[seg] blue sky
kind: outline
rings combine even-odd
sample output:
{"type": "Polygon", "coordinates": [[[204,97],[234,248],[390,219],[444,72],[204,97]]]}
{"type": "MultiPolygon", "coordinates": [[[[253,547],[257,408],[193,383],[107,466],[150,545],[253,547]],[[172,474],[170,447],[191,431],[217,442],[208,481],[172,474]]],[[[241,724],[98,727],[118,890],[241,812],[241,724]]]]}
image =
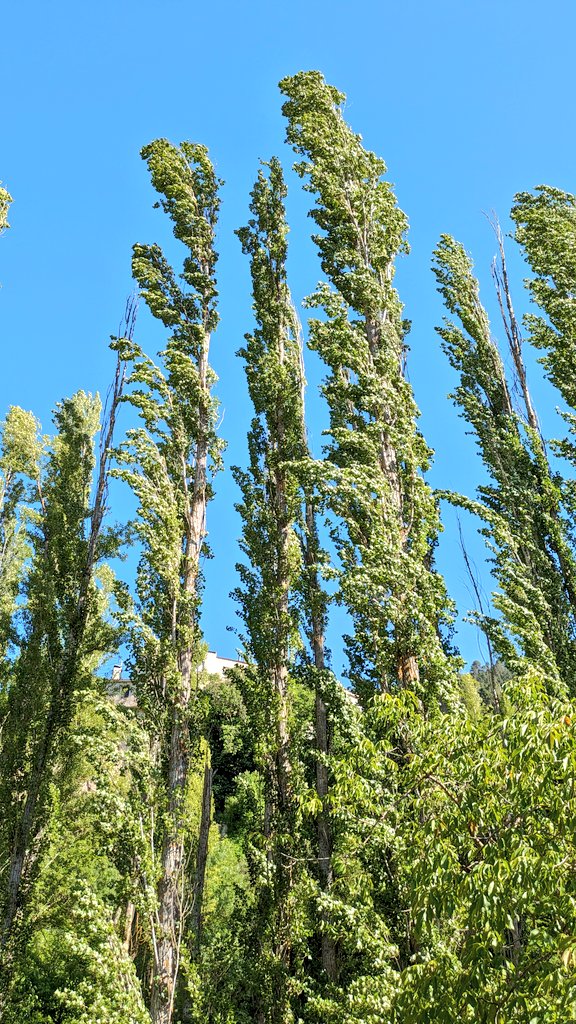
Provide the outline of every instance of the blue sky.
{"type": "MultiPolygon", "coordinates": [[[[105,391],[113,366],[106,339],[117,329],[131,284],[130,261],[132,243],[159,241],[177,258],[164,217],[152,208],[154,196],[138,150],[155,136],[205,142],[225,183],[219,236],[221,324],[213,343],[213,363],[218,373],[228,465],[245,461],[244,439],[250,415],[242,367],[234,355],[251,323],[248,267],[233,232],[247,217],[248,194],[261,159],[276,153],[290,169],[276,82],[299,69],[316,68],[348,95],[346,116],[368,145],[385,158],[401,205],[410,218],[411,253],[398,268],[397,283],[412,326],[409,372],[422,413],[421,426],[436,454],[431,483],[471,494],[482,475],[471,442],[446,395],[455,383],[433,329],[443,315],[429,263],[440,232],[453,233],[473,253],[491,312],[489,266],[495,244],[483,212],[496,211],[505,227],[514,192],[545,182],[573,191],[576,185],[576,135],[574,131],[574,51],[576,4],[554,0],[543,6],[531,0],[409,2],[296,0],[278,7],[262,2],[198,4],[187,0],[102,0],[96,4],[34,2],[7,5],[2,14],[0,178],[14,196],[10,231],[0,241],[0,417],[11,403],[33,409],[47,429],[55,401],[79,388],[105,391]]],[[[234,607],[227,595],[233,585],[239,523],[232,507],[237,497],[229,472],[219,480],[208,526],[215,557],[206,567],[205,627],[208,644],[226,656],[234,653],[234,607]]],[[[290,271],[297,304],[321,277],[306,215],[309,199],[289,174],[290,271]]],[[[472,605],[456,540],[454,516],[448,509],[438,560],[462,614],[472,605]]],[[[309,360],[311,434],[318,449],[324,415],[314,394],[322,369],[309,360]]],[[[137,338],[151,354],[163,346],[164,335],[141,306],[137,338]]],[[[532,372],[533,391],[546,429],[553,432],[555,396],[532,372]]],[[[463,655],[470,661],[480,654],[474,629],[459,627],[463,655]]],[[[520,311],[523,263],[510,245],[510,262],[520,311]]],[[[473,524],[465,523],[467,540],[480,569],[483,555],[473,524]]],[[[119,493],[116,514],[129,506],[119,493]]]]}

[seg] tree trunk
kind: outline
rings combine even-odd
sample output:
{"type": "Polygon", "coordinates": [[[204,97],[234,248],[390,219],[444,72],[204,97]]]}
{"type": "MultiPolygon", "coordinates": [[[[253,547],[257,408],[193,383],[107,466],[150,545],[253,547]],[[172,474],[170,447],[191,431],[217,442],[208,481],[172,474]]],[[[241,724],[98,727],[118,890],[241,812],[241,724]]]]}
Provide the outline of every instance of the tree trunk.
{"type": "MultiPolygon", "coordinates": [[[[320,883],[323,892],[328,892],[333,881],[332,862],[333,839],[329,818],[325,805],[329,787],[328,769],[323,759],[330,751],[330,745],[326,707],[317,686],[315,700],[315,731],[316,745],[319,756],[316,766],[316,782],[317,794],[323,805],[317,820],[318,864],[320,883]]],[[[326,931],[327,918],[325,912],[322,918],[321,943],[322,965],[331,982],[337,979],[336,942],[326,931]]],[[[324,640],[323,631],[317,628],[317,622],[314,622],[313,642],[315,666],[318,670],[324,670],[324,640]]]]}
{"type": "MultiPolygon", "coordinates": [[[[331,750],[326,706],[316,681],[315,704],[315,743],[319,756],[316,763],[316,792],[322,803],[322,809],[317,818],[318,868],[321,888],[324,893],[329,890],[333,880],[332,863],[333,837],[330,822],[325,805],[329,788],[328,769],[324,760],[331,750]]],[[[317,565],[319,545],[315,513],[312,501],[307,497],[305,505],[306,539],[304,547],[304,560],[309,574],[310,600],[311,643],[315,669],[322,674],[325,669],[325,601],[318,577],[317,565]]],[[[337,965],[336,944],[333,938],[325,932],[326,918],[323,914],[322,922],[324,926],[321,930],[321,953],[323,969],[332,982],[337,979],[337,965]]],[[[305,419],[305,379],[301,335],[297,326],[296,330],[300,353],[301,437],[304,452],[309,453],[305,419]]],[[[294,309],[294,324],[298,326],[298,320],[294,309]]]]}
{"type": "MultiPolygon", "coordinates": [[[[526,369],[522,353],[522,340],[518,323],[513,306],[508,276],[503,236],[497,221],[494,227],[498,244],[500,261],[499,268],[495,257],[492,269],[501,315],[516,373],[516,377],[522,392],[528,424],[540,441],[542,460],[550,478],[552,477],[545,442],[541,432],[537,416],[528,387],[526,369]]],[[[551,533],[552,548],[559,561],[563,584],[572,607],[576,607],[576,582],[574,578],[574,572],[557,508],[552,508],[551,513],[552,522],[551,533]]]]}
{"type": "Polygon", "coordinates": [[[192,927],[195,937],[197,949],[200,949],[201,939],[202,911],[209,841],[209,836],[211,821],[212,799],[212,773],[210,749],[207,743],[205,757],[201,814],[194,884],[192,914],[192,927]]]}
{"type": "Polygon", "coordinates": [[[127,903],[124,918],[124,926],[123,947],[127,954],[130,955],[132,947],[132,939],[136,910],[135,904],[130,899],[127,903]]]}
{"type": "MultiPolygon", "coordinates": [[[[333,881],[332,860],[333,840],[330,822],[326,807],[326,800],[329,789],[328,768],[324,760],[330,752],[330,740],[327,711],[317,680],[315,698],[315,739],[318,756],[316,763],[316,790],[323,807],[317,818],[318,868],[320,885],[323,892],[328,892],[333,881]]],[[[307,499],[305,509],[307,535],[304,553],[305,562],[309,571],[311,635],[311,643],[315,669],[319,675],[325,671],[325,599],[322,593],[317,573],[318,539],[313,504],[307,499]]],[[[335,940],[326,932],[327,916],[323,914],[320,938],[322,965],[329,979],[334,982],[337,977],[337,957],[335,940]]]]}
{"type": "Polygon", "coordinates": [[[291,772],[289,747],[290,743],[288,724],[288,702],[287,693],[288,676],[287,665],[276,665],[273,672],[274,688],[278,700],[277,717],[277,770],[279,803],[281,810],[287,810],[290,798],[290,778],[291,772]]]}
{"type": "MultiPolygon", "coordinates": [[[[276,647],[277,659],[273,667],[273,684],[278,703],[277,714],[277,767],[280,809],[285,812],[290,800],[290,741],[288,725],[288,645],[289,593],[290,584],[289,571],[289,548],[292,525],[289,515],[287,497],[287,473],[285,468],[276,467],[273,474],[274,484],[274,502],[276,509],[278,536],[277,563],[277,585],[279,594],[276,612],[278,639],[276,647]]],[[[277,412],[275,428],[275,446],[277,453],[284,453],[286,443],[286,431],[285,414],[281,399],[277,412]]],[[[284,366],[286,357],[284,331],[282,325],[279,334],[279,346],[278,357],[280,366],[284,366]]]]}
{"type": "Polygon", "coordinates": [[[399,657],[398,662],[398,678],[402,685],[408,688],[413,688],[419,681],[419,671],[417,659],[412,655],[404,655],[399,657]]]}
{"type": "MultiPolygon", "coordinates": [[[[328,768],[321,758],[329,753],[329,741],[326,706],[317,689],[315,700],[315,723],[316,745],[319,756],[316,767],[316,783],[317,793],[323,805],[317,820],[318,862],[320,884],[323,892],[328,892],[333,881],[332,862],[332,835],[329,818],[324,804],[328,793],[328,768]]],[[[326,931],[327,917],[324,912],[322,916],[321,944],[322,966],[331,981],[336,981],[337,975],[336,942],[326,931]]],[[[316,668],[324,667],[323,636],[321,642],[314,650],[316,668]],[[318,664],[317,654],[321,655],[322,666],[318,664]]]]}
{"type": "Polygon", "coordinates": [[[179,967],[180,945],[184,923],[184,879],[185,857],[184,826],[184,806],[189,764],[189,730],[182,711],[176,714],[172,725],[169,758],[168,788],[170,793],[168,818],[169,824],[162,848],[157,929],[154,953],[154,975],[152,987],[151,1016],[154,1024],[171,1024],[179,967]]]}
{"type": "MultiPolygon", "coordinates": [[[[151,1017],[154,1024],[171,1024],[180,964],[180,949],[185,922],[184,892],[185,886],[185,799],[189,773],[190,753],[189,707],[192,693],[193,652],[189,644],[178,653],[180,691],[171,699],[173,719],[169,751],[167,784],[169,803],[166,831],[162,849],[160,878],[158,890],[159,902],[154,949],[154,972],[151,997],[151,1017]]],[[[194,596],[196,590],[201,550],[205,532],[206,498],[210,397],[207,385],[208,356],[210,336],[206,333],[198,362],[198,371],[200,391],[198,433],[194,465],[194,480],[186,517],[183,564],[183,590],[186,597],[194,596]]],[[[182,452],[182,483],[184,494],[188,493],[186,455],[182,452]]],[[[173,641],[178,644],[178,620],[176,611],[173,641]]],[[[194,624],[188,621],[182,624],[188,629],[194,624]]]]}

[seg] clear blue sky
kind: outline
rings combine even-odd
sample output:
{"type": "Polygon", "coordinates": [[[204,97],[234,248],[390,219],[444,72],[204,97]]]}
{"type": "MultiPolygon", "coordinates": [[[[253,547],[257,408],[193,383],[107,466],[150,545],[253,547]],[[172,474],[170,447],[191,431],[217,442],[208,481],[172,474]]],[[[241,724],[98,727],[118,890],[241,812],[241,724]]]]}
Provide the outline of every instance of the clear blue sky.
{"type": "MultiPolygon", "coordinates": [[[[475,0],[407,0],[403,5],[369,0],[293,0],[283,5],[257,2],[200,4],[187,0],[100,0],[99,4],[37,1],[6,5],[2,15],[0,178],[14,195],[10,232],[0,241],[0,336],[1,342],[0,417],[10,403],[34,410],[47,429],[55,401],[79,388],[105,391],[113,367],[106,340],[116,330],[131,286],[130,259],[132,243],[159,241],[173,254],[164,217],[152,208],[153,194],[138,150],[156,136],[205,142],[225,182],[219,242],[222,321],[213,345],[229,464],[245,462],[244,439],[249,416],[242,366],[234,355],[251,323],[248,268],[232,230],[246,221],[248,195],[259,159],[277,153],[290,168],[276,82],[286,74],[315,67],[348,95],[347,117],[369,146],[385,158],[401,205],[409,216],[411,252],[398,269],[397,283],[413,326],[409,372],[422,413],[421,428],[437,453],[431,480],[435,485],[472,493],[481,475],[470,440],[446,396],[454,382],[433,330],[443,314],[429,267],[432,250],[441,232],[453,233],[474,255],[487,298],[493,239],[482,212],[496,210],[504,224],[515,192],[543,182],[576,190],[576,135],[574,131],[574,53],[576,6],[569,0],[475,0]]],[[[239,523],[232,507],[237,497],[229,473],[219,481],[209,524],[215,559],[208,564],[204,624],[209,645],[231,655],[236,641],[225,628],[235,620],[228,594],[233,585],[239,523]]],[[[298,303],[321,276],[306,217],[308,199],[290,176],[291,286],[298,303]]],[[[472,604],[455,538],[453,514],[449,512],[438,559],[462,614],[472,604]]],[[[137,337],[151,354],[162,347],[164,336],[141,306],[137,337]]],[[[324,414],[313,396],[320,368],[309,363],[311,430],[317,448],[324,414]]],[[[464,625],[459,634],[464,655],[470,660],[479,655],[475,631],[464,625]]],[[[556,401],[546,386],[533,385],[541,412],[556,401]]],[[[474,558],[482,562],[473,524],[465,525],[474,558]]],[[[521,261],[511,252],[511,267],[519,283],[524,272],[521,261]]],[[[553,431],[552,417],[542,416],[553,431]]]]}

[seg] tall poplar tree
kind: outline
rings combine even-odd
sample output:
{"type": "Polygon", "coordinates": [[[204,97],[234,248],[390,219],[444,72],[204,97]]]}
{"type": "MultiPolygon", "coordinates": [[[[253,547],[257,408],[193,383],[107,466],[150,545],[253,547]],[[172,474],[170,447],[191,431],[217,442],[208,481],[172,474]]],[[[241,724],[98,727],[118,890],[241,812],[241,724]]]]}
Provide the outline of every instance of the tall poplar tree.
{"type": "MultiPolygon", "coordinates": [[[[405,374],[407,324],[393,282],[395,259],[405,248],[406,217],[399,209],[391,186],[384,179],[385,165],[346,124],[340,108],[345,98],[315,71],[285,79],[279,86],[287,98],[282,111],[288,119],[287,139],[304,159],[294,166],[317,201],[310,214],[320,231],[314,236],[328,283],[321,284],[308,303],[323,314],[310,322],[310,344],[330,370],[323,388],[331,418],[321,480],[326,504],[330,511],[332,537],[339,556],[339,599],[351,615],[353,634],[346,638],[350,682],[367,709],[375,695],[405,691],[407,700],[432,710],[457,700],[455,664],[447,652],[446,633],[452,612],[442,579],[433,569],[433,553],[440,526],[436,499],[423,478],[431,455],[416,425],[417,409],[405,374]]],[[[377,713],[350,725],[350,740],[334,759],[330,803],[339,828],[335,843],[334,881],[327,904],[339,950],[337,982],[314,999],[314,1019],[363,1020],[381,1011],[384,1018],[394,982],[394,964],[410,957],[410,934],[388,818],[402,798],[405,756],[410,746],[409,727],[396,713],[393,701],[374,702],[393,720],[394,750],[388,759],[377,757],[374,741],[382,728],[377,713]],[[347,922],[356,922],[351,936],[347,922]]]]}
{"type": "Polygon", "coordinates": [[[8,948],[16,925],[22,922],[38,858],[40,839],[49,809],[49,799],[62,742],[85,687],[90,685],[93,662],[113,649],[117,634],[103,618],[96,573],[100,562],[118,549],[116,537],[104,529],[109,459],[117,409],[123,384],[123,365],[119,359],[97,462],[94,437],[100,426],[101,401],[81,391],[58,405],[55,415],[57,433],[50,448],[31,539],[34,556],[25,589],[24,631],[8,697],[8,706],[2,754],[2,777],[4,805],[11,808],[2,822],[3,844],[8,860],[3,902],[2,949],[8,948]]]}
{"type": "Polygon", "coordinates": [[[343,94],[327,84],[319,72],[303,72],[282,81],[279,87],[287,98],[282,109],[288,121],[287,139],[304,160],[295,167],[317,199],[311,215],[321,232],[315,236],[323,270],[332,285],[321,285],[309,303],[323,310],[324,318],[311,323],[311,344],[331,371],[323,389],[330,409],[328,459],[333,468],[332,511],[338,521],[333,532],[341,557],[340,596],[351,615],[355,634],[347,639],[351,681],[363,698],[399,685],[410,687],[433,702],[453,691],[453,672],[440,633],[449,616],[444,584],[430,564],[439,526],[437,504],[423,477],[431,455],[416,425],[417,411],[410,386],[404,376],[406,321],[393,283],[394,261],[405,248],[406,217],[399,209],[391,186],[384,180],[385,162],[365,148],[342,117],[343,94]]]}
{"type": "Polygon", "coordinates": [[[245,522],[243,548],[251,564],[241,570],[246,586],[242,597],[242,611],[249,633],[250,652],[275,695],[275,735],[274,748],[276,805],[285,811],[290,803],[291,774],[289,734],[288,680],[298,627],[290,603],[299,570],[299,549],[294,529],[301,516],[301,495],[292,465],[303,457],[302,418],[302,371],[298,324],[290,300],[285,279],[286,233],[282,203],[285,193],[279,162],[274,159],[270,165],[270,182],[261,170],[252,194],[251,212],[255,215],[249,226],[238,231],[244,252],[251,256],[252,286],[258,327],[253,335],[246,335],[246,347],[238,353],[245,359],[249,393],[256,413],[249,435],[250,473],[235,472],[243,490],[242,514],[245,522]]]}
{"type": "Polygon", "coordinates": [[[527,386],[518,327],[513,313],[503,252],[497,279],[506,335],[512,356],[513,380],[509,387],[500,353],[492,337],[489,319],[480,301],[478,284],[472,273],[472,263],[461,245],[449,236],[442,236],[434,255],[434,271],[448,311],[459,319],[461,327],[448,320],[438,330],[449,359],[461,378],[454,397],[474,431],[482,458],[493,480],[479,489],[479,503],[453,498],[482,517],[493,554],[492,562],[500,590],[493,598],[502,619],[484,615],[482,622],[498,653],[510,667],[522,668],[516,645],[530,665],[538,666],[554,688],[573,687],[576,651],[576,566],[562,508],[561,478],[551,470],[527,386]],[[522,395],[522,407],[517,410],[512,398],[513,390],[522,395]]]}
{"type": "MultiPolygon", "coordinates": [[[[215,433],[216,404],[211,391],[216,378],[208,363],[210,337],[217,324],[214,238],[219,204],[217,179],[205,147],[186,142],[177,147],[160,138],[142,149],[160,205],[172,220],[174,235],[187,249],[179,279],[158,245],[135,245],[132,269],[149,309],[171,332],[159,368],[134,345],[124,351],[133,362],[129,400],[139,412],[143,425],[130,431],[128,443],[120,453],[121,475],[130,482],[139,501],[137,528],[143,546],[137,580],[140,626],[133,632],[133,675],[139,700],[158,750],[161,778],[154,841],[158,848],[157,910],[152,916],[153,970],[150,1011],[155,1024],[167,1024],[172,1020],[191,893],[187,861],[191,851],[189,816],[191,765],[198,756],[201,739],[195,719],[199,674],[204,655],[199,622],[201,559],[205,548],[207,503],[212,495],[210,478],[220,461],[220,446],[215,433]]],[[[206,853],[198,839],[194,888],[196,899],[201,899],[206,853]]],[[[209,816],[210,795],[201,802],[209,816]]],[[[208,828],[200,829],[207,844],[208,828]]]]}
{"type": "MultiPolygon", "coordinates": [[[[248,630],[250,654],[255,659],[265,692],[274,692],[275,739],[271,753],[275,767],[276,799],[272,798],[267,817],[275,803],[280,813],[279,829],[286,834],[293,830],[295,794],[284,788],[283,779],[292,777],[290,733],[289,682],[302,629],[307,633],[309,648],[302,676],[313,685],[315,698],[316,788],[320,806],[317,819],[317,863],[321,890],[328,889],[331,877],[331,840],[327,806],[329,733],[326,700],[327,679],[333,678],[326,665],[325,640],[327,597],[320,580],[320,550],[314,493],[314,473],[307,441],[304,399],[304,374],[301,329],[286,280],[287,230],[284,207],[286,188],[278,159],[271,159],[268,172],[260,171],[252,194],[250,224],[238,232],[245,253],[250,256],[254,304],[257,328],[240,354],[245,358],[249,392],[256,414],[249,436],[250,467],[247,473],[236,472],[244,496],[240,510],[244,520],[243,547],[250,565],[240,567],[245,588],[240,593],[243,616],[248,630]]],[[[335,974],[335,946],[325,927],[321,931],[322,965],[330,978],[335,974]]],[[[278,849],[276,871],[280,901],[286,900],[287,850],[278,849]]],[[[284,937],[279,936],[287,953],[290,949],[284,937]]]]}
{"type": "Polygon", "coordinates": [[[274,158],[268,166],[268,175],[261,169],[251,195],[251,221],[237,232],[244,252],[250,257],[256,328],[238,354],[245,359],[248,388],[255,414],[248,437],[249,467],[247,472],[234,471],[243,495],[238,507],[243,520],[242,548],[248,564],[239,566],[242,585],[237,592],[246,629],[247,653],[255,664],[259,691],[269,716],[269,735],[264,737],[264,841],[268,862],[261,901],[263,915],[259,920],[259,943],[270,933],[272,964],[268,971],[276,977],[258,997],[258,1019],[282,1022],[289,1021],[288,979],[295,961],[292,887],[296,884],[299,873],[293,860],[299,768],[295,761],[293,736],[293,674],[295,653],[300,645],[298,612],[294,593],[301,568],[301,554],[296,529],[302,518],[302,495],[294,469],[304,456],[302,425],[302,361],[299,327],[287,287],[285,267],[287,229],[282,205],[286,191],[279,162],[274,158]]]}

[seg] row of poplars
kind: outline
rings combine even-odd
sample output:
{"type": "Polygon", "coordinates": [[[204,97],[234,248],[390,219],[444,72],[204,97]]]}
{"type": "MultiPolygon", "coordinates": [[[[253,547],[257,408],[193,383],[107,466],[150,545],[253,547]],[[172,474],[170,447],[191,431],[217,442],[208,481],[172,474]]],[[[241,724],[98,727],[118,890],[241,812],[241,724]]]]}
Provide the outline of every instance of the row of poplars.
{"type": "MultiPolygon", "coordinates": [[[[443,235],[434,255],[434,271],[451,316],[438,332],[459,380],[455,398],[474,433],[490,479],[474,499],[443,495],[481,517],[498,589],[491,610],[476,612],[491,654],[484,701],[451,645],[452,604],[434,564],[440,501],[424,479],[430,459],[405,371],[407,327],[392,276],[408,227],[378,157],[366,150],[342,117],[343,96],[312,71],[282,81],[288,140],[311,195],[324,282],[310,298],[309,345],[327,367],[322,390],[330,421],[322,458],[313,457],[307,436],[303,334],[287,281],[286,188],[278,159],[263,165],[252,192],[249,224],[237,233],[251,266],[255,326],[241,351],[254,415],[248,439],[249,465],[235,470],[243,527],[238,591],[246,665],[223,679],[206,676],[199,618],[209,502],[222,455],[208,346],[218,323],[215,248],[220,185],[205,147],[157,140],[143,150],[154,188],[187,255],[176,272],[158,245],[135,245],[132,269],[143,299],[169,336],[155,361],[137,345],[133,304],[112,347],[118,361],[106,408],[84,391],[58,405],[53,437],[43,437],[33,415],[11,407],[2,434],[0,524],[2,954],[0,1016],[8,1022],[217,1022],[381,1024],[439,1021],[567,1021],[574,1016],[575,745],[572,733],[575,592],[574,487],[559,467],[573,463],[572,413],[552,464],[530,393],[501,236],[494,276],[511,367],[508,378],[464,247],[443,235]],[[359,703],[349,702],[330,669],[326,624],[333,601],[346,608],[348,676],[359,703]],[[128,644],[136,711],[110,700],[97,668],[122,643],[128,644]],[[112,527],[107,484],[112,473],[130,485],[139,505],[130,527],[112,527]],[[137,544],[140,560],[132,590],[118,581],[109,565],[126,544],[137,544]],[[131,405],[133,426],[119,441],[115,422],[123,402],[131,405]]],[[[531,341],[543,350],[545,371],[570,410],[576,408],[575,199],[543,186],[517,198],[511,215],[533,275],[529,287],[535,311],[526,321],[531,341]]]]}

